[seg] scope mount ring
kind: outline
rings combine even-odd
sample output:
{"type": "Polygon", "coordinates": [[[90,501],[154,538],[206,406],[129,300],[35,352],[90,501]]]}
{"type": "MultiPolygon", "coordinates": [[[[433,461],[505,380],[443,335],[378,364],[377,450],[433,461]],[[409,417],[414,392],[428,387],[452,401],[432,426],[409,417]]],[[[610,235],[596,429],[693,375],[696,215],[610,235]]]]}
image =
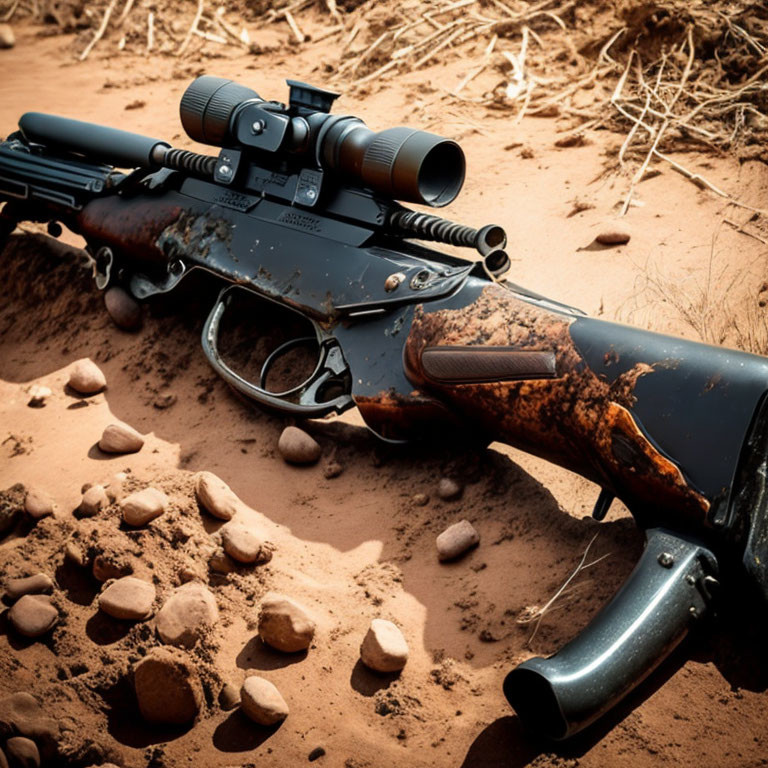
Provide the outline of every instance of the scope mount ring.
{"type": "Polygon", "coordinates": [[[204,353],[209,363],[220,376],[238,392],[263,406],[304,418],[318,418],[333,413],[341,413],[354,405],[351,395],[347,391],[326,401],[317,400],[324,387],[340,382],[349,370],[338,342],[332,337],[325,336],[314,322],[318,346],[318,363],[308,378],[295,387],[282,392],[270,392],[263,387],[269,368],[279,356],[300,342],[307,342],[307,337],[290,341],[273,351],[262,366],[259,386],[245,379],[226,364],[219,350],[218,341],[221,321],[234,293],[242,290],[257,298],[272,301],[240,286],[226,286],[220,293],[204,325],[201,341],[204,353]]]}

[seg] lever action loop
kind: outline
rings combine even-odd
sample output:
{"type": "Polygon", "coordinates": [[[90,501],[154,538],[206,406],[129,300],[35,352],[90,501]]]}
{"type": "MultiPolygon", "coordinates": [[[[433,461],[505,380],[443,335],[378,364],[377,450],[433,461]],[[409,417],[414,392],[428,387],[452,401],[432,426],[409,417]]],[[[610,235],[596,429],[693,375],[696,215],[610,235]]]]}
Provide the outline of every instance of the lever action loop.
{"type": "Polygon", "coordinates": [[[240,376],[225,363],[218,349],[218,338],[221,321],[235,291],[244,289],[237,286],[229,286],[221,291],[215,304],[206,321],[202,334],[202,346],[209,363],[225,381],[237,391],[263,405],[284,412],[303,417],[321,417],[333,412],[339,413],[348,408],[352,402],[345,379],[349,371],[341,350],[335,339],[322,337],[321,331],[315,326],[319,348],[319,360],[313,373],[298,386],[286,391],[277,393],[270,392],[263,388],[269,369],[279,355],[301,342],[306,343],[306,338],[298,339],[283,345],[269,356],[262,367],[259,386],[240,376]],[[325,401],[319,399],[327,387],[339,384],[345,389],[342,394],[325,401]]]}

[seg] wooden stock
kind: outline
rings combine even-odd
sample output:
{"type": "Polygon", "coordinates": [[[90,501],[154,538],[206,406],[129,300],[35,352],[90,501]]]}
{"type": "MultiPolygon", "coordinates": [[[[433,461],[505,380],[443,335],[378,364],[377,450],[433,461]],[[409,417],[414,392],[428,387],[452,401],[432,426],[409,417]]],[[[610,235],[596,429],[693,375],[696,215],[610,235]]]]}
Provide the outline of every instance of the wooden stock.
{"type": "Polygon", "coordinates": [[[464,419],[479,424],[494,439],[541,456],[597,482],[621,498],[681,510],[699,521],[706,516],[710,501],[689,485],[680,468],[656,448],[633,416],[634,389],[639,378],[653,372],[652,364],[638,363],[611,383],[590,368],[571,338],[569,328],[576,318],[527,303],[502,286],[489,284],[476,301],[462,308],[431,311],[419,306],[404,350],[407,376],[423,392],[437,398],[464,419]],[[484,355],[470,350],[487,350],[484,355]]]}

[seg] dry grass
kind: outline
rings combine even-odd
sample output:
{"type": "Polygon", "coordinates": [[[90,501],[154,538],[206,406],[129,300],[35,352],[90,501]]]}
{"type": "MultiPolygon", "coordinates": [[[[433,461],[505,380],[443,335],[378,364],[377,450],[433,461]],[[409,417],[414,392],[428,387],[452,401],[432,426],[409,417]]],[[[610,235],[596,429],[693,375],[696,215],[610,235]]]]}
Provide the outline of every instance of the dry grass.
{"type": "Polygon", "coordinates": [[[713,237],[706,269],[684,279],[672,278],[651,261],[639,267],[632,297],[617,311],[617,319],[657,331],[666,331],[659,320],[672,316],[681,321],[693,332],[697,340],[710,344],[731,346],[755,354],[768,355],[768,282],[761,281],[752,269],[744,268],[735,270],[727,264],[719,264],[716,248],[717,234],[713,237]],[[747,286],[759,286],[755,291],[747,286]]]}

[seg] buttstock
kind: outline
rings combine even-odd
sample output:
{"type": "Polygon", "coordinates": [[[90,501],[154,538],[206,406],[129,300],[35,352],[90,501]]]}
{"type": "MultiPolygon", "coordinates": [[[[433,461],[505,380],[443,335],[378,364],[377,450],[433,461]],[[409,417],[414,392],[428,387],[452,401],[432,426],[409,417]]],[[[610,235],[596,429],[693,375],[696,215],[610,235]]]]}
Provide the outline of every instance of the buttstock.
{"type": "Polygon", "coordinates": [[[480,425],[492,438],[535,454],[583,475],[622,500],[647,528],[662,525],[691,530],[725,522],[738,461],[756,409],[768,382],[768,360],[757,356],[662,335],[585,316],[537,297],[526,296],[499,284],[477,286],[474,300],[417,307],[404,351],[405,372],[413,385],[444,402],[465,421],[480,425]]]}

